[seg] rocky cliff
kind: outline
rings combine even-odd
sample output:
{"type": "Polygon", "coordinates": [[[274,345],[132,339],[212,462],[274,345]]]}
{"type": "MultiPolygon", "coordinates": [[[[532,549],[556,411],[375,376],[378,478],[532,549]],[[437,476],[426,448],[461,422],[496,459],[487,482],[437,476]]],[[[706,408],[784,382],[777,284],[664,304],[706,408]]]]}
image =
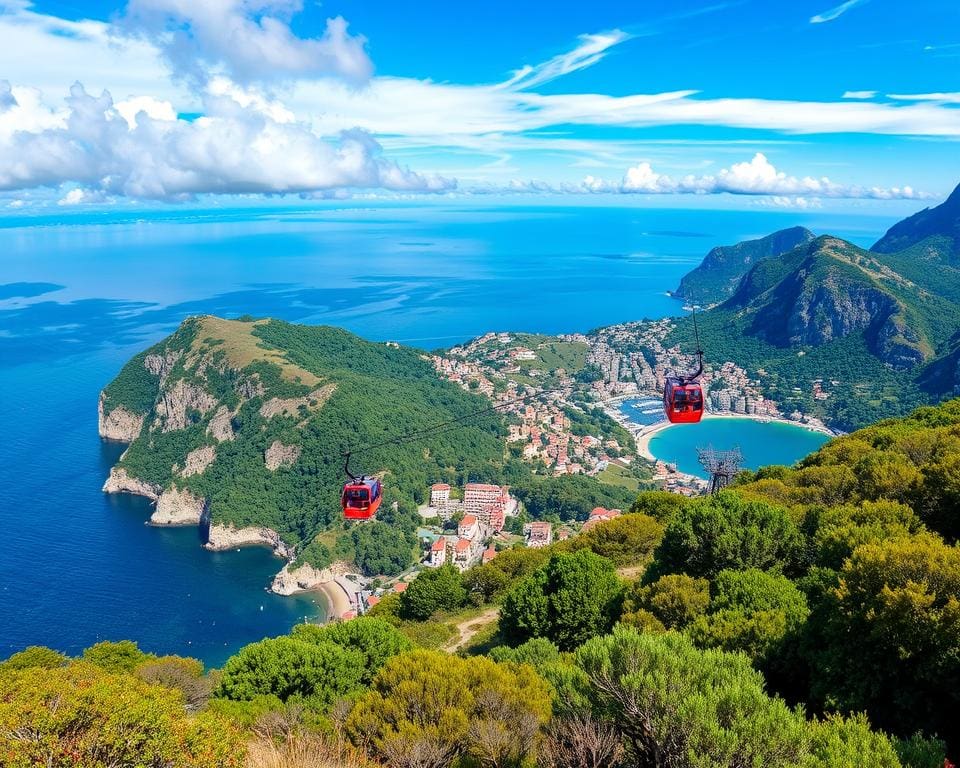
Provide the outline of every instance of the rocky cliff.
{"type": "Polygon", "coordinates": [[[341,562],[336,562],[327,567],[318,569],[305,562],[295,567],[293,563],[288,563],[275,577],[270,588],[275,594],[288,595],[316,589],[333,581],[338,577],[343,576],[350,572],[348,564],[341,562]]]}
{"type": "MultiPolygon", "coordinates": [[[[336,328],[297,326],[275,321],[233,321],[205,316],[187,319],[173,335],[133,358],[104,390],[98,403],[102,433],[131,443],[104,484],[104,492],[137,493],[156,504],[150,522],[157,525],[200,525],[209,530],[209,549],[226,549],[255,544],[269,546],[286,558],[298,552],[321,571],[333,557],[327,548],[310,544],[318,534],[343,523],[338,499],[343,480],[341,450],[344,445],[375,443],[389,433],[414,432],[489,406],[487,402],[440,378],[419,350],[369,342],[336,328]]],[[[439,475],[450,466],[495,466],[504,462],[500,417],[492,413],[454,431],[428,435],[416,445],[393,443],[364,457],[369,465],[356,468],[369,473],[389,468],[393,498],[413,508],[426,476],[439,475]]],[[[377,528],[381,540],[396,536],[406,550],[413,521],[403,521],[407,529],[377,528]]],[[[353,539],[344,531],[347,547],[353,539]]]]}
{"type": "Polygon", "coordinates": [[[98,430],[101,438],[128,443],[133,441],[141,433],[145,420],[145,415],[132,412],[122,405],[115,407],[109,411],[105,411],[105,405],[106,397],[105,393],[101,393],[98,402],[98,430]]]}
{"type": "Polygon", "coordinates": [[[933,356],[936,340],[928,334],[924,314],[934,304],[960,318],[959,308],[949,306],[874,258],[871,254],[838,238],[821,237],[782,256],[758,264],[744,277],[735,293],[721,308],[749,320],[747,332],[780,347],[820,347],[855,334],[862,334],[871,352],[890,366],[903,369],[916,368],[933,356]]]}

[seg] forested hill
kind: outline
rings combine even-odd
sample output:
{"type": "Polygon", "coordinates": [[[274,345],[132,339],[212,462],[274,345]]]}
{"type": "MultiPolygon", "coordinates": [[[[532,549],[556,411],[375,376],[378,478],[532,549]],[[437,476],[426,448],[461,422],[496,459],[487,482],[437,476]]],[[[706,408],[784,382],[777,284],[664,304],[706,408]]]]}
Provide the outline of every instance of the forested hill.
{"type": "MultiPolygon", "coordinates": [[[[131,444],[113,472],[114,490],[135,490],[159,496],[155,522],[189,522],[205,501],[213,524],[266,527],[277,531],[288,545],[297,545],[339,521],[339,492],[343,479],[342,448],[380,443],[489,406],[489,402],[440,379],[415,349],[368,342],[341,329],[293,325],[274,320],[241,322],[208,317],[188,318],[172,336],[131,360],[103,393],[101,400],[101,430],[106,436],[125,437],[110,431],[119,425],[131,428],[131,444]]],[[[428,435],[415,444],[387,445],[356,455],[353,470],[385,475],[387,491],[384,508],[399,500],[405,508],[422,499],[428,484],[444,478],[455,482],[464,471],[497,475],[504,463],[501,419],[488,414],[452,430],[428,435]]]]}
{"type": "MultiPolygon", "coordinates": [[[[921,212],[897,224],[869,252],[837,237],[821,236],[780,255],[759,260],[743,276],[729,299],[699,316],[708,359],[736,361],[762,380],[767,394],[788,410],[794,408],[826,418],[832,425],[848,431],[887,416],[904,414],[915,406],[960,392],[960,197],[959,187],[944,204],[921,212]],[[812,382],[822,380],[828,400],[813,400],[812,382]]],[[[694,343],[692,322],[683,319],[667,341],[688,347],[694,343]]]]}
{"type": "Polygon", "coordinates": [[[937,207],[925,209],[899,222],[889,229],[885,235],[872,246],[871,250],[878,253],[891,254],[919,246],[924,251],[943,262],[957,265],[960,261],[960,184],[947,199],[937,207]]]}
{"type": "Polygon", "coordinates": [[[706,255],[701,264],[682,278],[679,286],[673,295],[690,303],[706,305],[722,302],[734,292],[741,278],[760,260],[779,256],[813,239],[815,235],[804,227],[797,226],[779,231],[758,239],[741,242],[731,246],[717,246],[706,255]]]}

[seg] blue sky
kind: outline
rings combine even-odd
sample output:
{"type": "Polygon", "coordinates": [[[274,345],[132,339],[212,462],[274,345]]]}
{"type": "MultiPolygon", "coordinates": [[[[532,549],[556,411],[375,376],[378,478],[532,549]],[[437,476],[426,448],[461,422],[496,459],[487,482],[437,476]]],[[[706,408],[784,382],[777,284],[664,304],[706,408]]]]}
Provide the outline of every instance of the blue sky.
{"type": "Polygon", "coordinates": [[[683,2],[489,2],[484,3],[260,0],[134,0],[124,3],[0,0],[0,196],[12,206],[190,200],[221,195],[277,194],[313,197],[422,195],[629,196],[655,204],[702,201],[778,207],[906,206],[943,197],[960,181],[960,4],[946,0],[862,0],[774,3],[759,0],[683,2]]]}

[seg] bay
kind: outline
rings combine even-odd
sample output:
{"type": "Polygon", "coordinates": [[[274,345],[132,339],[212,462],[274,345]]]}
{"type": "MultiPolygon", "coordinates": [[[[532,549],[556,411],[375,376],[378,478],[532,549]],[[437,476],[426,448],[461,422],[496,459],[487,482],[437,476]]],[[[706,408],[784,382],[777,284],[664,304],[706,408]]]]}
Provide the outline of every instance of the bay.
{"type": "Polygon", "coordinates": [[[104,496],[99,490],[121,447],[100,442],[96,427],[96,395],[132,354],[164,336],[189,314],[274,316],[293,321],[340,325],[374,340],[395,340],[426,348],[445,347],[491,330],[572,332],[624,321],[673,315],[680,309],[665,293],[713,247],[799,224],[867,245],[894,220],[807,212],[648,210],[638,207],[501,206],[451,202],[426,205],[340,205],[204,210],[190,208],[0,217],[0,491],[0,657],[31,644],[45,644],[73,654],[101,639],[134,639],[149,651],[189,654],[216,665],[243,644],[288,630],[294,622],[323,615],[323,605],[313,596],[281,598],[263,591],[282,563],[263,548],[215,554],[202,550],[196,530],[145,527],[149,512],[142,500],[104,496]]]}

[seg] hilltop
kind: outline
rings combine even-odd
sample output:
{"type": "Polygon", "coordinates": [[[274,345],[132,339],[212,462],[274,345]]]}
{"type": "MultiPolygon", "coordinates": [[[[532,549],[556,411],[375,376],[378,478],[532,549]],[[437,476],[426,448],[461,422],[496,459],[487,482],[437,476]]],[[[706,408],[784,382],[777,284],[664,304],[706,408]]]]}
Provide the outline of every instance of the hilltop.
{"type": "Polygon", "coordinates": [[[717,246],[706,255],[700,265],[683,277],[678,288],[672,293],[675,297],[693,304],[709,305],[721,302],[734,293],[742,277],[759,261],[779,256],[815,238],[815,234],[803,227],[798,226],[775,232],[762,238],[745,241],[729,246],[717,246]]]}
{"type": "MultiPolygon", "coordinates": [[[[295,325],[275,320],[230,320],[204,316],[188,318],[171,336],[132,358],[99,396],[100,436],[130,443],[104,485],[104,491],[140,494],[156,503],[150,522],[159,525],[201,525],[208,548],[225,549],[245,544],[267,544],[287,558],[321,570],[340,560],[368,575],[400,573],[420,554],[415,532],[421,521],[417,512],[432,483],[508,482],[533,516],[541,514],[543,499],[564,494],[564,515],[584,517],[595,505],[619,506],[630,503],[628,490],[583,475],[556,477],[533,474],[537,468],[506,449],[507,424],[502,413],[491,410],[491,401],[462,381],[459,385],[439,375],[429,354],[393,343],[373,343],[335,327],[295,325]],[[338,499],[344,478],[342,450],[364,447],[353,459],[352,470],[382,477],[386,491],[376,522],[345,526],[338,499]]],[[[618,429],[624,443],[630,436],[602,414],[572,409],[563,420],[599,436],[618,429]]],[[[544,365],[583,365],[584,350],[575,344],[543,349],[544,365]]]]}
{"type": "MultiPolygon", "coordinates": [[[[187,319],[173,335],[132,359],[100,395],[100,433],[104,437],[131,442],[107,482],[104,490],[140,493],[157,502],[151,521],[158,524],[209,524],[211,545],[219,547],[262,540],[288,555],[312,540],[314,534],[340,524],[339,492],[343,479],[342,448],[377,444],[488,407],[488,401],[439,379],[418,351],[396,345],[371,343],[338,328],[297,326],[274,320],[238,321],[206,316],[187,319]]],[[[354,470],[380,474],[388,481],[383,517],[389,517],[392,503],[408,511],[421,500],[429,481],[455,476],[462,468],[499,473],[504,463],[501,420],[493,414],[479,417],[453,431],[428,435],[416,444],[384,445],[357,455],[354,470]]],[[[414,541],[403,542],[408,559],[414,541]]],[[[314,564],[326,565],[329,552],[314,564]]]]}
{"type": "MultiPolygon", "coordinates": [[[[902,414],[919,404],[956,392],[960,384],[960,270],[957,234],[960,230],[960,187],[942,205],[919,212],[892,227],[869,251],[834,236],[820,236],[777,256],[761,259],[745,271],[729,298],[698,317],[709,360],[734,361],[762,381],[765,394],[785,407],[821,416],[834,426],[848,430],[887,416],[902,414]]],[[[693,348],[693,326],[689,318],[680,320],[662,340],[665,347],[693,348]]]]}

